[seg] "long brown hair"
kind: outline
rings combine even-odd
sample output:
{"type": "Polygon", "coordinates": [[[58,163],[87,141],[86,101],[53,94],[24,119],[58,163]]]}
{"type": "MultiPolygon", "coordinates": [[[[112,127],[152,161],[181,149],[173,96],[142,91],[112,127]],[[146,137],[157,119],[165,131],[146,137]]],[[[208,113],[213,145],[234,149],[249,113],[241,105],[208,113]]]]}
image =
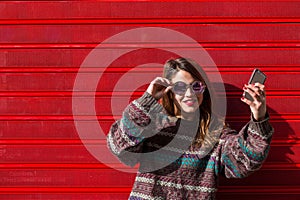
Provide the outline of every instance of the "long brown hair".
{"type": "MultiPolygon", "coordinates": [[[[201,67],[196,63],[190,59],[182,58],[175,59],[170,59],[165,63],[164,68],[163,77],[170,80],[181,70],[183,70],[190,73],[195,80],[200,81],[206,85],[207,85],[206,80],[208,80],[205,73],[201,67]]],[[[203,94],[203,101],[199,107],[199,111],[201,114],[199,120],[199,130],[196,135],[193,144],[197,146],[200,146],[204,140],[205,136],[208,134],[211,121],[212,108],[211,107],[212,102],[209,90],[208,91],[207,87],[203,94]]],[[[174,100],[174,92],[170,91],[164,95],[162,99],[162,103],[167,113],[171,116],[176,116],[176,110],[174,100]]]]}

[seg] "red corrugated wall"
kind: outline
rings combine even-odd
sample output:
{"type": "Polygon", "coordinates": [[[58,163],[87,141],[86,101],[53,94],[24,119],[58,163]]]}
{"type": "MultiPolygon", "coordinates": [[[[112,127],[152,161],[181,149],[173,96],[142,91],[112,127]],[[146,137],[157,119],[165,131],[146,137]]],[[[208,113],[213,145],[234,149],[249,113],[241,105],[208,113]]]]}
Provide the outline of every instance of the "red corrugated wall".
{"type": "MultiPolygon", "coordinates": [[[[213,58],[225,83],[229,102],[227,118],[234,128],[240,128],[249,118],[249,111],[239,100],[243,83],[247,82],[253,67],[259,67],[267,74],[268,106],[275,132],[269,157],[260,171],[243,180],[229,180],[221,179],[218,195],[219,199],[299,199],[300,193],[300,84],[299,80],[300,70],[300,20],[300,1],[231,1],[227,0],[209,1],[200,0],[188,1],[132,1],[128,0],[117,1],[0,1],[0,195],[0,199],[127,199],[134,179],[134,174],[117,171],[107,166],[97,160],[87,151],[79,137],[73,121],[72,108],[72,92],[76,75],[81,64],[94,47],[111,36],[126,30],[143,27],[160,27],[172,29],[185,34],[199,42],[213,58]]],[[[91,73],[95,70],[105,69],[105,75],[98,85],[96,95],[96,108],[99,122],[106,132],[113,121],[110,104],[114,84],[129,70],[138,65],[155,62],[162,63],[171,55],[163,51],[150,48],[132,52],[119,58],[108,67],[99,64],[99,68],[87,69],[86,73],[91,73]]],[[[193,48],[186,44],[181,44],[174,42],[172,48],[193,48]]],[[[116,48],[133,45],[134,44],[114,44],[110,47],[116,48]]],[[[145,87],[140,87],[132,98],[138,97],[145,87]]],[[[90,143],[105,144],[105,140],[89,140],[90,143]]],[[[77,98],[90,98],[89,94],[84,93],[77,98]]],[[[126,96],[126,92],[115,95],[126,96]]]]}

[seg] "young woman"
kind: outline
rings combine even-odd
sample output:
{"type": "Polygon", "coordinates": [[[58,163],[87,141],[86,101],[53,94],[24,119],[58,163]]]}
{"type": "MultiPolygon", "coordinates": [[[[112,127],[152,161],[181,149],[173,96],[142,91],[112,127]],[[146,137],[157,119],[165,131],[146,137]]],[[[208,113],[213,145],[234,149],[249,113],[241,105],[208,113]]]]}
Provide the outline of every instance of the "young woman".
{"type": "Polygon", "coordinates": [[[245,85],[243,89],[251,95],[254,100],[250,101],[242,97],[242,101],[250,106],[251,118],[239,133],[215,119],[212,109],[212,96],[205,81],[205,74],[200,74],[194,61],[183,58],[166,61],[163,77],[157,77],[150,84],[143,96],[129,104],[123,113],[122,118],[113,124],[107,137],[108,145],[113,154],[126,164],[132,166],[139,162],[140,166],[129,199],[206,199],[215,199],[217,188],[217,179],[220,174],[230,178],[242,178],[259,169],[267,156],[270,145],[273,129],[269,122],[269,117],[266,110],[265,86],[259,83],[245,85]]]}

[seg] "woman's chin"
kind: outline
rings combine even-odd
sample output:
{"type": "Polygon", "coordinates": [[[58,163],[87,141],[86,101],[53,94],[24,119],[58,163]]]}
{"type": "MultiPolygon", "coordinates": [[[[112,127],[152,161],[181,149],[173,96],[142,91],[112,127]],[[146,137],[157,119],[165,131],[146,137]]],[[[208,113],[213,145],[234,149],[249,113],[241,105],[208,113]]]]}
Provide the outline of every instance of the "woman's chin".
{"type": "Polygon", "coordinates": [[[182,109],[181,112],[182,118],[186,119],[188,119],[186,118],[191,119],[195,117],[195,112],[199,109],[195,108],[185,108],[187,109],[182,109]]]}
{"type": "Polygon", "coordinates": [[[187,114],[194,114],[198,109],[198,107],[192,106],[187,106],[183,107],[181,111],[187,114]]]}

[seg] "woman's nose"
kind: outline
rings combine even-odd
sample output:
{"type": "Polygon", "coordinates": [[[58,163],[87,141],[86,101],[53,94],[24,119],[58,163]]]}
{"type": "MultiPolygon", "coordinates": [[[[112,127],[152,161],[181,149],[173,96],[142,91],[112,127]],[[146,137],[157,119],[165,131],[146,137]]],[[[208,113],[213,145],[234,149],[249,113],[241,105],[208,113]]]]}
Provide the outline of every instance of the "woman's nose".
{"type": "Polygon", "coordinates": [[[194,93],[191,87],[188,87],[186,91],[185,96],[191,97],[190,96],[194,95],[194,93]]]}

